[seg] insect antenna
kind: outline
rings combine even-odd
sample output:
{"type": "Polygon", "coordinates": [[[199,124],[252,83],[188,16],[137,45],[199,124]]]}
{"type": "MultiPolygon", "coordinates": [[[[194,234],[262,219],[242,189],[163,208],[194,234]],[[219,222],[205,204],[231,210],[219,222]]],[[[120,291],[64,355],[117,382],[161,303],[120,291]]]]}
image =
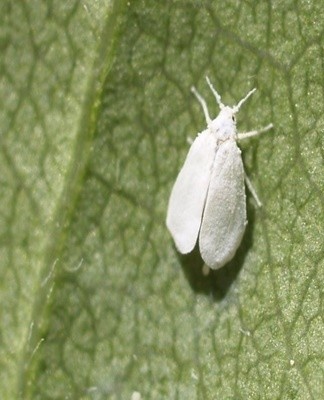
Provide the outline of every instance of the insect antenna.
{"type": "Polygon", "coordinates": [[[240,108],[246,101],[256,90],[256,88],[253,89],[241,100],[239,102],[236,106],[233,107],[233,112],[236,113],[238,112],[240,108]]]}
{"type": "Polygon", "coordinates": [[[207,83],[216,99],[217,102],[221,110],[222,109],[226,106],[222,103],[221,98],[221,97],[215,89],[207,76],[206,75],[206,79],[207,83]]]}

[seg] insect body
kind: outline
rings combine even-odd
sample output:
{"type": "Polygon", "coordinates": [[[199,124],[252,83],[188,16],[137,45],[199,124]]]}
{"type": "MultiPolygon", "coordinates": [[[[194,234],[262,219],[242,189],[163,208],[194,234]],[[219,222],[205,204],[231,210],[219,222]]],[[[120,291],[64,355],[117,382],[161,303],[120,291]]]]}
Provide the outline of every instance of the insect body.
{"type": "Polygon", "coordinates": [[[220,113],[214,120],[210,118],[206,102],[193,87],[192,91],[202,106],[207,124],[207,129],[200,133],[192,144],[184,164],[173,187],[169,201],[167,216],[167,226],[180,253],[185,254],[192,251],[199,236],[199,247],[202,258],[208,267],[215,269],[220,268],[232,259],[241,242],[247,222],[246,215],[246,200],[244,184],[244,178],[258,205],[261,204],[249,180],[245,175],[241,156],[241,152],[236,143],[237,140],[257,135],[272,128],[272,123],[260,130],[237,134],[235,116],[244,102],[253,94],[256,89],[251,90],[235,107],[226,106],[221,102],[221,98],[207,78],[206,78],[220,108],[220,113]]]}

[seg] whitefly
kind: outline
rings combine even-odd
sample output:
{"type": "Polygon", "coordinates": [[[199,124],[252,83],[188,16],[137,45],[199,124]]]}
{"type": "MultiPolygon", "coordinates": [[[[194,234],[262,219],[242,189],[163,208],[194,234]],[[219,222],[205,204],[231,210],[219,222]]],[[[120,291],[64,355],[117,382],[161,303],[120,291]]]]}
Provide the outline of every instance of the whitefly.
{"type": "Polygon", "coordinates": [[[256,89],[251,90],[237,105],[230,107],[223,104],[220,96],[206,76],[207,82],[220,108],[220,112],[215,119],[211,119],[206,102],[193,86],[192,91],[201,105],[206,119],[207,128],[197,135],[191,146],[183,166],[173,187],[169,200],[166,224],[180,253],[186,254],[192,251],[198,240],[201,256],[207,266],[212,269],[219,269],[232,259],[240,244],[247,224],[246,209],[245,181],[257,204],[261,207],[261,203],[244,170],[240,149],[237,145],[237,141],[258,135],[272,128],[272,123],[261,129],[243,133],[238,133],[236,127],[236,115],[247,99],[254,93],[256,89]]]}

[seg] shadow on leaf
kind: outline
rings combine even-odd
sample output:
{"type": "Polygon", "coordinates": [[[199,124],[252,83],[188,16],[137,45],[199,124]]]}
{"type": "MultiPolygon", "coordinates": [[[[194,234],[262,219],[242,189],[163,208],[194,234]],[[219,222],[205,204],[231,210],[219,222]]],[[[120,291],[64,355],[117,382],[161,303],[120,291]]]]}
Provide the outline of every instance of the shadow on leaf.
{"type": "Polygon", "coordinates": [[[203,274],[203,267],[204,263],[200,255],[198,244],[196,245],[194,250],[190,254],[184,255],[178,254],[179,260],[185,275],[191,287],[196,293],[200,293],[213,296],[212,297],[215,302],[222,300],[226,296],[227,292],[236,278],[244,263],[245,258],[253,242],[253,229],[255,217],[255,208],[247,203],[248,213],[248,224],[245,231],[242,242],[233,259],[223,267],[217,270],[211,270],[207,276],[203,274]]]}

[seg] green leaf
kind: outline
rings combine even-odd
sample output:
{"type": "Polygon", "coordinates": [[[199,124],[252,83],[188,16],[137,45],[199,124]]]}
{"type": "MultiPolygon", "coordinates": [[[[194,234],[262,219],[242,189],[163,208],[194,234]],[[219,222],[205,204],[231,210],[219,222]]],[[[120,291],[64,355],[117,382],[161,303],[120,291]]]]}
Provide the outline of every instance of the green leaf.
{"type": "Polygon", "coordinates": [[[129,399],[136,390],[146,399],[320,399],[324,391],[323,318],[323,182],[324,170],[323,25],[324,11],[319,2],[168,1],[164,2],[135,1],[77,2],[4,2],[0,18],[1,168],[0,272],[1,276],[0,399],[129,399]],[[211,115],[216,116],[219,110],[204,80],[207,74],[227,105],[233,105],[255,86],[258,90],[238,114],[238,131],[252,130],[272,122],[276,129],[241,144],[246,170],[264,204],[260,210],[248,193],[248,226],[239,252],[227,266],[204,277],[198,250],[186,257],[178,256],[164,222],[170,190],[189,148],[187,140],[206,127],[202,111],[189,89],[194,84],[207,101],[211,115]]]}

